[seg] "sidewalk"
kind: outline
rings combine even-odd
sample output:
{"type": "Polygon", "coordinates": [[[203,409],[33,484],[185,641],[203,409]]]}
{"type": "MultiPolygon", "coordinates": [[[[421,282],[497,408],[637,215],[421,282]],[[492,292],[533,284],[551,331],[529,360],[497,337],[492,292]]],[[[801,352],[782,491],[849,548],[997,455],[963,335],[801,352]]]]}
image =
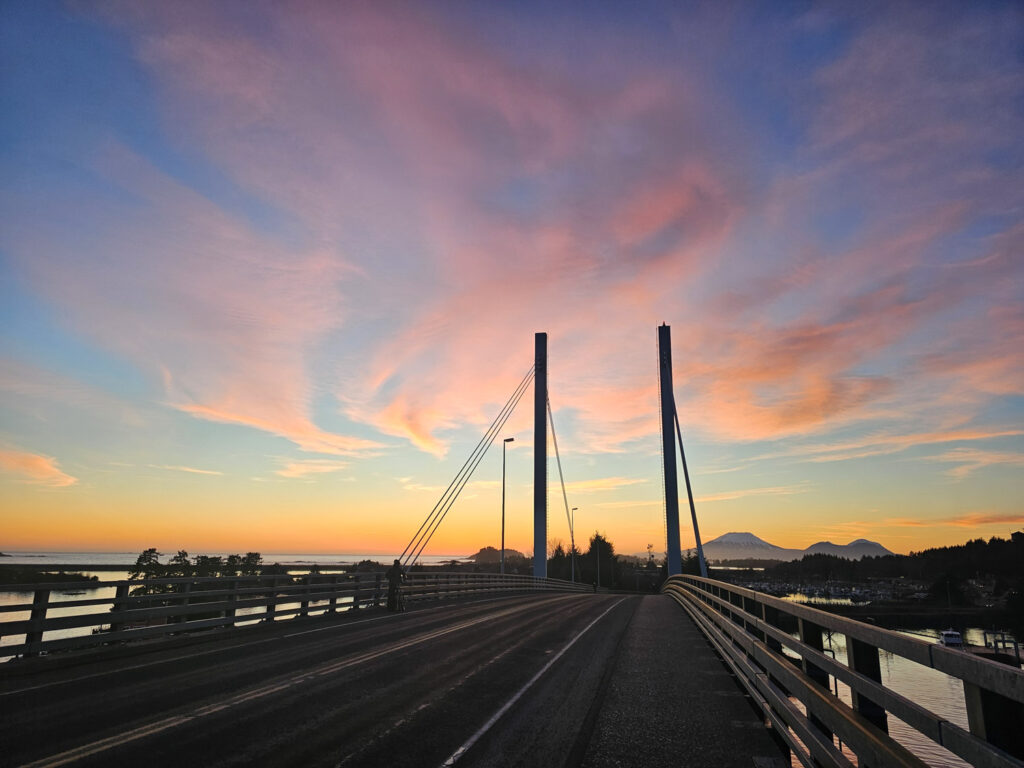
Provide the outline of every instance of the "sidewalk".
{"type": "Polygon", "coordinates": [[[681,607],[668,597],[651,595],[642,599],[624,636],[618,657],[583,765],[587,768],[662,766],[782,768],[789,765],[737,682],[681,607]]]}

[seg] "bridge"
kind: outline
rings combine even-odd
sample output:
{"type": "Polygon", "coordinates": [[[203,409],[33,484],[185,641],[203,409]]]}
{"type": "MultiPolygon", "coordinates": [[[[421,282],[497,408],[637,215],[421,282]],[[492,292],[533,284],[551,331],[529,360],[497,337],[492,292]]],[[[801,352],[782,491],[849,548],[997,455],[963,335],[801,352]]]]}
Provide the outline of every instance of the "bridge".
{"type": "MultiPolygon", "coordinates": [[[[105,595],[52,603],[51,592],[79,584],[0,587],[32,593],[31,601],[0,606],[0,635],[15,640],[2,650],[19,658],[0,666],[0,766],[218,765],[315,766],[616,766],[649,765],[742,766],[912,766],[929,764],[889,732],[900,721],[948,756],[978,766],[1024,766],[1024,671],[708,578],[678,573],[678,500],[666,498],[670,576],[659,595],[595,591],[577,583],[549,579],[537,562],[531,576],[409,570],[408,612],[390,613],[381,607],[386,588],[379,573],[275,575],[118,581],[98,585],[105,595]],[[881,658],[902,659],[958,682],[968,718],[966,729],[886,686],[881,675],[881,658]],[[844,638],[845,658],[825,650],[834,636],[844,638]]],[[[674,449],[683,445],[671,388],[671,356],[661,347],[662,430],[667,494],[677,495],[674,449]]],[[[446,514],[468,474],[460,473],[402,554],[411,566],[446,514]]],[[[525,380],[535,384],[535,437],[553,426],[546,390],[546,338],[537,337],[538,361],[525,380]]],[[[695,534],[700,542],[685,461],[681,456],[695,534]]],[[[498,431],[493,424],[481,444],[484,451],[498,431]]],[[[534,477],[546,485],[546,458],[534,477]]],[[[512,408],[525,391],[522,382],[510,400],[512,408]]]]}

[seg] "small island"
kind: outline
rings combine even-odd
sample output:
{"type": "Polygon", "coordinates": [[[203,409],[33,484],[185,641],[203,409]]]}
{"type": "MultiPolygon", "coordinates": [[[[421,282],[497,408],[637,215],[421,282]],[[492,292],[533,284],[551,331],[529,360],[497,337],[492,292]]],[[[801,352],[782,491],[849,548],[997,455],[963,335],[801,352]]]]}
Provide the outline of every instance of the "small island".
{"type": "Polygon", "coordinates": [[[94,575],[87,575],[80,572],[68,572],[61,570],[57,572],[37,569],[30,566],[12,565],[5,565],[0,572],[0,584],[7,585],[37,584],[80,583],[98,582],[98,577],[94,575]]]}

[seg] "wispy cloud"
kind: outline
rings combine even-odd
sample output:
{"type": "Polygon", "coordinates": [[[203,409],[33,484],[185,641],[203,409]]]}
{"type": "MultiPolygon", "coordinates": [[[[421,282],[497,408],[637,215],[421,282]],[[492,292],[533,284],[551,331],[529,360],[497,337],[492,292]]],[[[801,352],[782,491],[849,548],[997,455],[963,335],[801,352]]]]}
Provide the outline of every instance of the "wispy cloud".
{"type": "Polygon", "coordinates": [[[600,502],[595,506],[611,509],[626,509],[652,507],[662,507],[665,501],[658,499],[656,500],[617,501],[613,502],[600,502]]]}
{"type": "Polygon", "coordinates": [[[332,459],[301,459],[299,460],[286,460],[283,467],[274,471],[277,475],[287,478],[302,478],[307,476],[333,473],[345,470],[349,467],[349,462],[332,459]]]}
{"type": "Polygon", "coordinates": [[[807,485],[793,485],[787,486],[764,487],[748,489],[740,489],[704,495],[695,498],[695,503],[703,503],[732,500],[750,497],[790,495],[804,493],[810,489],[807,485]]]}
{"type": "Polygon", "coordinates": [[[625,487],[647,483],[646,479],[631,478],[625,477],[606,477],[593,479],[569,482],[565,484],[567,493],[590,493],[612,491],[625,487]]]}
{"type": "Polygon", "coordinates": [[[1024,523],[1024,512],[1011,513],[989,512],[969,512],[958,515],[934,518],[889,517],[878,520],[850,521],[845,524],[856,530],[865,532],[881,528],[926,528],[941,527],[974,528],[991,525],[1014,525],[1024,523]]]}
{"type": "Polygon", "coordinates": [[[900,434],[872,434],[862,438],[834,443],[820,443],[782,448],[760,455],[754,459],[773,459],[783,457],[799,457],[814,462],[825,462],[842,461],[898,453],[913,447],[954,442],[980,441],[1024,435],[1024,431],[1012,429],[954,429],[949,431],[900,434]]]}
{"type": "Polygon", "coordinates": [[[1024,524],[1024,512],[1003,514],[976,512],[950,518],[942,519],[941,524],[959,527],[972,528],[984,525],[1013,525],[1024,524]]]}
{"type": "Polygon", "coordinates": [[[0,470],[10,474],[23,482],[57,488],[70,486],[77,483],[78,479],[67,474],[59,468],[57,460],[53,457],[17,450],[0,450],[0,470]]]}
{"type": "Polygon", "coordinates": [[[223,472],[219,471],[203,469],[180,465],[156,465],[150,464],[149,466],[153,468],[197,474],[208,475],[215,475],[219,476],[224,474],[223,472]]]}
{"type": "Polygon", "coordinates": [[[400,477],[396,479],[403,490],[418,492],[441,493],[446,490],[446,486],[438,485],[425,484],[418,482],[413,477],[400,477]]]}
{"type": "Polygon", "coordinates": [[[1001,465],[1016,467],[1024,467],[1024,453],[990,451],[970,448],[958,448],[939,455],[929,457],[930,461],[953,463],[960,465],[947,470],[946,474],[957,480],[962,480],[975,471],[992,466],[1001,465]]]}

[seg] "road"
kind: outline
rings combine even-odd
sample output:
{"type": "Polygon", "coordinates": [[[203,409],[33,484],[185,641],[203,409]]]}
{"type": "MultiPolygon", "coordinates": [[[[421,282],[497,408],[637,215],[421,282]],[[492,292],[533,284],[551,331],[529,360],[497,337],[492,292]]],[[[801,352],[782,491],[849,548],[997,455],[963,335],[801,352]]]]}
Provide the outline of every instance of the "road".
{"type": "MultiPolygon", "coordinates": [[[[217,640],[170,642],[78,663],[52,657],[0,672],[0,765],[7,766],[377,766],[586,766],[664,764],[665,753],[688,748],[657,724],[669,716],[674,724],[690,699],[663,675],[649,684],[667,686],[658,694],[629,691],[635,678],[652,676],[635,665],[667,664],[644,651],[652,622],[683,615],[662,596],[579,595],[527,596],[417,608],[401,615],[365,610],[358,615],[307,619],[236,630],[217,640]]],[[[741,747],[733,764],[750,766],[753,755],[779,754],[728,675],[714,705],[730,707],[729,714],[709,716],[726,734],[698,733],[698,749],[713,748],[732,756],[736,735],[755,743],[741,747]],[[727,743],[708,747],[713,738],[727,743]]]]}

